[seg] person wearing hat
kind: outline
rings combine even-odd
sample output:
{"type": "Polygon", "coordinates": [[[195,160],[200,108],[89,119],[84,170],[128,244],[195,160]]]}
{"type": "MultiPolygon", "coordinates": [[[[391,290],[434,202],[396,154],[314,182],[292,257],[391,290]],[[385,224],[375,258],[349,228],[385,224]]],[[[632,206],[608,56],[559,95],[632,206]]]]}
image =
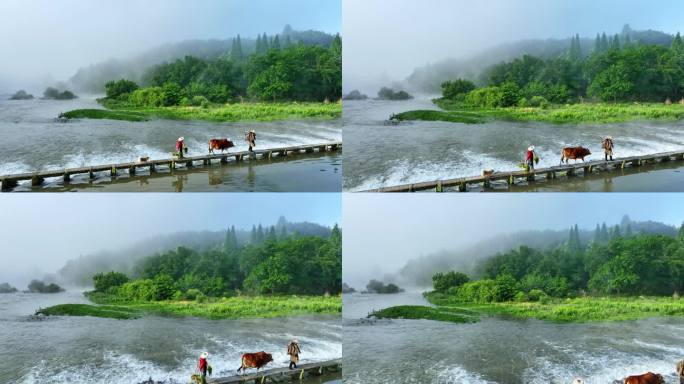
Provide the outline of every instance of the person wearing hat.
{"type": "Polygon", "coordinates": [[[176,149],[179,158],[183,158],[184,156],[184,152],[187,153],[187,148],[185,145],[184,141],[184,137],[179,137],[177,140],[176,145],[176,149]]]}
{"type": "Polygon", "coordinates": [[[297,364],[299,360],[300,347],[297,339],[294,339],[288,344],[287,349],[287,353],[290,357],[290,360],[289,369],[297,368],[297,364]]]}
{"type": "Polygon", "coordinates": [[[245,140],[246,140],[248,144],[248,148],[249,152],[252,152],[254,147],[257,145],[255,144],[256,138],[256,134],[254,130],[249,130],[245,135],[245,140]]]}
{"type": "Polygon", "coordinates": [[[535,150],[535,146],[534,145],[530,145],[527,150],[525,162],[527,166],[528,170],[534,170],[534,165],[537,160],[538,162],[538,159],[534,151],[535,150]]]}
{"type": "Polygon", "coordinates": [[[211,371],[212,369],[207,360],[208,356],[208,352],[202,352],[200,355],[197,367],[197,369],[200,373],[201,377],[201,382],[202,384],[206,384],[206,377],[208,372],[210,376],[211,375],[211,371]]]}
{"type": "Polygon", "coordinates": [[[613,161],[613,151],[614,145],[612,136],[606,136],[603,141],[602,146],[604,150],[605,161],[608,161],[608,158],[610,158],[610,161],[613,161]]]}

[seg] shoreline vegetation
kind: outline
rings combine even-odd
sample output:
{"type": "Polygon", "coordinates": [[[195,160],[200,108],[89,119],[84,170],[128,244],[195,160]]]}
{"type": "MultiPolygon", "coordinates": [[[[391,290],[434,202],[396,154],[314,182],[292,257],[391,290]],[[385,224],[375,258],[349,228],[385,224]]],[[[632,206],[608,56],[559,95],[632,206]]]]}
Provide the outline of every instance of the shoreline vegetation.
{"type": "Polygon", "coordinates": [[[493,120],[516,121],[535,121],[563,124],[611,123],[644,120],[678,120],[684,118],[684,72],[680,66],[684,57],[684,43],[679,33],[669,38],[667,43],[646,42],[632,39],[634,32],[626,25],[621,35],[616,34],[611,38],[597,34],[593,48],[582,47],[580,35],[573,36],[569,47],[562,54],[549,57],[525,54],[510,61],[504,61],[484,69],[477,79],[456,78],[441,83],[442,98],[432,100],[442,111],[414,110],[391,116],[391,120],[423,120],[475,124],[493,120]]]}
{"type": "Polygon", "coordinates": [[[439,121],[469,124],[481,124],[491,121],[530,122],[543,122],[555,124],[600,124],[650,120],[673,121],[684,119],[684,105],[673,104],[669,105],[654,103],[639,104],[619,103],[615,104],[605,103],[591,103],[556,105],[552,105],[545,107],[518,107],[484,108],[460,106],[447,100],[441,99],[436,99],[432,101],[443,110],[415,110],[398,113],[392,116],[392,120],[405,121],[439,121]]]}
{"type": "MultiPolygon", "coordinates": [[[[341,117],[342,109],[341,71],[342,67],[342,41],[339,35],[326,35],[325,42],[307,43],[286,39],[281,43],[279,35],[270,37],[265,34],[257,39],[256,45],[243,50],[242,40],[238,34],[230,50],[216,57],[201,57],[188,56],[146,68],[143,75],[136,79],[128,78],[108,78],[104,85],[105,97],[97,100],[107,110],[80,109],[61,114],[59,118],[90,118],[135,121],[157,118],[184,120],[201,120],[221,122],[246,121],[267,121],[312,118],[332,119],[341,117]]],[[[286,28],[281,36],[289,35],[291,31],[286,28]]]]}
{"type": "Polygon", "coordinates": [[[541,249],[522,246],[478,260],[469,272],[475,279],[460,271],[439,272],[432,276],[433,290],[423,294],[426,300],[437,308],[429,311],[423,307],[388,308],[379,312],[381,316],[397,318],[426,318],[445,321],[453,321],[440,315],[445,312],[470,310],[479,314],[526,319],[531,318],[555,322],[619,321],[661,316],[684,316],[684,300],[680,299],[680,292],[684,292],[684,223],[677,231],[674,227],[651,232],[635,232],[629,219],[625,217],[621,223],[610,228],[605,224],[597,224],[593,232],[585,231],[583,237],[577,225],[570,228],[566,243],[541,249]]]}
{"type": "Polygon", "coordinates": [[[62,113],[58,117],[68,119],[105,119],[135,122],[148,121],[154,119],[187,120],[200,120],[214,122],[267,121],[303,119],[322,119],[326,120],[340,118],[342,113],[342,106],[340,102],[329,103],[319,102],[247,102],[241,103],[203,106],[134,107],[118,105],[111,103],[103,103],[109,109],[78,109],[62,113]]]}
{"type": "Polygon", "coordinates": [[[211,319],[265,318],[297,316],[315,314],[336,314],[341,313],[342,305],[341,296],[245,296],[225,298],[208,298],[204,300],[184,300],[124,302],[109,299],[105,296],[88,294],[89,299],[97,305],[83,304],[61,304],[38,310],[35,315],[60,316],[88,316],[104,318],[125,319],[133,319],[148,315],[188,317],[197,317],[211,319]]]}

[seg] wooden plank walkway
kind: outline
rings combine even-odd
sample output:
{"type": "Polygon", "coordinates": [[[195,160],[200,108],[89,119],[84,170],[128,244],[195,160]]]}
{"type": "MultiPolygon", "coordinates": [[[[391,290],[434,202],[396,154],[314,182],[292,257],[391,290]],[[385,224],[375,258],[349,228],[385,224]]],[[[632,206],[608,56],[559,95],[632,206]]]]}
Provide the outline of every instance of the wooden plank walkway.
{"type": "Polygon", "coordinates": [[[256,383],[260,384],[267,383],[284,383],[298,381],[305,377],[314,376],[319,376],[327,372],[339,372],[342,368],[342,358],[328,361],[316,363],[301,364],[295,369],[291,370],[287,367],[270,369],[262,371],[257,374],[238,375],[234,376],[219,378],[209,379],[207,384],[227,384],[250,383],[256,383]]]}
{"type": "Polygon", "coordinates": [[[450,190],[464,192],[468,191],[469,186],[476,185],[489,188],[492,182],[503,181],[510,186],[520,182],[533,183],[539,180],[546,180],[555,179],[560,176],[568,177],[591,174],[595,172],[609,172],[626,168],[667,161],[684,161],[684,150],[621,158],[616,158],[612,161],[603,161],[603,160],[572,163],[545,168],[539,168],[528,172],[524,170],[503,172],[496,172],[488,176],[474,176],[431,181],[372,189],[363,192],[409,192],[433,190],[439,192],[450,190]]]}
{"type": "Polygon", "coordinates": [[[96,173],[105,172],[111,177],[115,177],[122,171],[127,172],[129,176],[135,175],[138,169],[147,168],[151,174],[155,172],[159,166],[175,169],[179,166],[187,168],[196,167],[200,162],[202,166],[210,166],[214,160],[226,165],[232,157],[236,163],[246,159],[251,161],[269,159],[275,156],[285,157],[292,154],[336,151],[342,148],[342,142],[326,143],[255,150],[253,152],[245,151],[230,153],[221,153],[180,158],[171,158],[138,162],[99,165],[86,167],[73,168],[0,176],[0,190],[9,191],[16,187],[20,181],[30,181],[32,186],[39,186],[48,178],[61,177],[64,183],[68,183],[73,175],[85,174],[91,179],[96,178],[96,173]]]}

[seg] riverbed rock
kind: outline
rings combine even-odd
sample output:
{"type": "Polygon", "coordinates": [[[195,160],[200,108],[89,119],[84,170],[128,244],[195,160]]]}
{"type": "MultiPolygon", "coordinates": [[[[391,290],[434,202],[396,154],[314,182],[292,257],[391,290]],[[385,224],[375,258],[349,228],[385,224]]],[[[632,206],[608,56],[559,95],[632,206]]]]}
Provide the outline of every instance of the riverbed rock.
{"type": "Polygon", "coordinates": [[[34,98],[34,96],[33,95],[28,93],[24,90],[20,90],[10,97],[10,100],[29,100],[34,98]]]}

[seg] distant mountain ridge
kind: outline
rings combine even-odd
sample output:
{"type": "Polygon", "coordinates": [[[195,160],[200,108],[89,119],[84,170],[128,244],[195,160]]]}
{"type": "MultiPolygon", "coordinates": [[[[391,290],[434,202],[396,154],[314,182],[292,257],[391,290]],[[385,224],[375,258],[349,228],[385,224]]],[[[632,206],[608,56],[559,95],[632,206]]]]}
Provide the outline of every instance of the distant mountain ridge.
{"type": "MultiPolygon", "coordinates": [[[[418,257],[409,261],[386,281],[391,281],[406,285],[425,287],[432,284],[431,278],[434,273],[455,270],[473,272],[478,262],[499,253],[518,248],[523,245],[537,249],[546,249],[555,247],[565,244],[569,236],[569,229],[555,231],[551,230],[541,231],[521,231],[493,236],[465,249],[456,251],[446,250],[418,257]]],[[[679,229],[673,226],[653,221],[634,222],[628,216],[624,216],[620,223],[616,224],[623,233],[629,228],[634,233],[659,234],[676,237],[679,229]]],[[[579,236],[582,244],[587,244],[594,239],[595,229],[579,229],[579,236]]]]}
{"type": "MultiPolygon", "coordinates": [[[[69,86],[77,91],[92,93],[104,93],[104,84],[108,81],[124,78],[138,82],[142,80],[144,72],[152,66],[184,57],[188,55],[204,59],[212,59],[228,56],[232,47],[234,37],[224,39],[192,40],[163,44],[131,58],[126,59],[114,58],[79,69],[69,80],[69,86]]],[[[287,24],[281,33],[277,34],[280,42],[302,43],[306,45],[313,45],[329,47],[333,40],[335,35],[320,31],[312,30],[297,31],[287,24]]],[[[242,51],[249,55],[256,50],[257,38],[241,37],[242,51]]],[[[276,35],[272,35],[268,38],[274,38],[276,35]]]]}
{"type": "MultiPolygon", "coordinates": [[[[525,54],[543,58],[552,58],[565,55],[571,46],[572,36],[564,39],[529,39],[497,45],[467,59],[447,58],[431,64],[416,68],[405,80],[408,88],[416,92],[439,93],[441,83],[447,80],[452,80],[458,78],[465,78],[481,83],[479,77],[482,71],[488,67],[504,61],[510,61],[525,54]]],[[[672,42],[674,36],[660,31],[650,30],[636,31],[626,25],[618,35],[624,40],[627,35],[632,42],[669,46],[672,42]]],[[[595,37],[580,37],[581,54],[587,57],[594,49],[595,37]]]]}
{"type": "MultiPolygon", "coordinates": [[[[77,257],[66,262],[64,266],[57,272],[56,276],[50,276],[50,281],[55,280],[65,284],[79,286],[89,286],[92,282],[92,276],[96,273],[106,271],[116,271],[129,273],[135,262],[146,257],[183,246],[199,251],[222,247],[226,237],[226,229],[217,231],[190,231],[174,233],[150,238],[116,251],[103,251],[77,257]]],[[[274,225],[277,235],[284,232],[288,235],[314,236],[327,238],[331,232],[331,227],[309,222],[289,222],[283,216],[274,225]]],[[[240,246],[250,243],[251,231],[247,230],[236,229],[236,237],[240,246]]],[[[262,228],[269,229],[268,225],[262,228]]]]}

